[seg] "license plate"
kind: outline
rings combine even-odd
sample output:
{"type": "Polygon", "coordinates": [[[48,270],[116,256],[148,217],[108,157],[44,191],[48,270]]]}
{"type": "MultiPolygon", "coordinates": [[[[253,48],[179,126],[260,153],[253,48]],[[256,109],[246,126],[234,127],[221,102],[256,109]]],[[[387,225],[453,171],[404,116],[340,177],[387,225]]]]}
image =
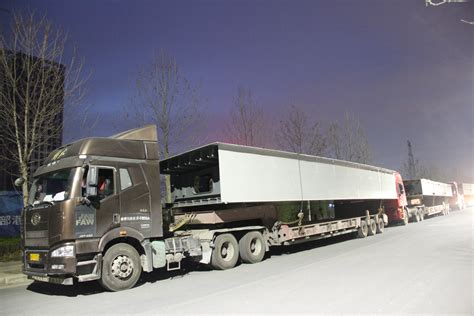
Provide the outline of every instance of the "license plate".
{"type": "Polygon", "coordinates": [[[37,253],[30,253],[29,256],[29,260],[32,261],[40,261],[40,255],[37,253]]]}
{"type": "Polygon", "coordinates": [[[38,281],[45,282],[49,282],[49,277],[43,276],[31,276],[31,279],[38,281]]]}

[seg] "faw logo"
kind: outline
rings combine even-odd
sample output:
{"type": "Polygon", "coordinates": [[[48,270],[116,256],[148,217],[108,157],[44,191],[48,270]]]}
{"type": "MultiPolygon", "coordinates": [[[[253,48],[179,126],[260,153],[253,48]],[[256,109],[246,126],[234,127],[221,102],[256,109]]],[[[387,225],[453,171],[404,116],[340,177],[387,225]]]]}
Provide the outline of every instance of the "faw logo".
{"type": "Polygon", "coordinates": [[[93,225],[95,220],[95,218],[94,214],[81,214],[76,220],[76,226],[84,226],[93,225]]]}

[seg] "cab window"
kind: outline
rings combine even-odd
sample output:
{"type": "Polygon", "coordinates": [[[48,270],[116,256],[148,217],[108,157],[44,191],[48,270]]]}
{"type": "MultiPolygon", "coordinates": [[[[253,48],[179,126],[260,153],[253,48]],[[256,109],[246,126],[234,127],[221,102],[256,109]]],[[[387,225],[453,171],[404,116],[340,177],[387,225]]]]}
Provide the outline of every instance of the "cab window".
{"type": "Polygon", "coordinates": [[[110,168],[99,168],[98,171],[98,187],[97,185],[98,194],[101,200],[109,196],[114,194],[115,190],[114,177],[114,170],[110,168]]]}
{"type": "Polygon", "coordinates": [[[120,179],[120,186],[122,191],[132,186],[132,181],[129,173],[127,169],[123,168],[121,168],[119,169],[120,179]]]}

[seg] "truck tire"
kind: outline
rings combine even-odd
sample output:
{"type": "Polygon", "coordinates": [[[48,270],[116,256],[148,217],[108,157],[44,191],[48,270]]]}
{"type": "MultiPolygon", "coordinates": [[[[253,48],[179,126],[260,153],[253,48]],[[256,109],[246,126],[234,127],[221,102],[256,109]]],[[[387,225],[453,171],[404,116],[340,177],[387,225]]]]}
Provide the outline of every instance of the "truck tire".
{"type": "Polygon", "coordinates": [[[407,210],[405,208],[404,210],[404,217],[402,221],[403,226],[404,225],[407,225],[409,221],[409,215],[407,210]]]}
{"type": "Polygon", "coordinates": [[[418,210],[420,215],[420,221],[423,221],[425,219],[424,210],[423,208],[419,208],[418,210]]]}
{"type": "Polygon", "coordinates": [[[379,233],[383,233],[384,231],[384,226],[385,228],[384,221],[380,218],[378,218],[376,224],[377,227],[376,232],[379,233]]]}
{"type": "Polygon", "coordinates": [[[376,234],[377,229],[377,225],[375,219],[371,219],[368,225],[368,235],[371,236],[376,234]]]}
{"type": "Polygon", "coordinates": [[[102,276],[99,283],[106,289],[114,292],[131,288],[136,284],[141,274],[142,269],[141,264],[140,257],[136,249],[130,245],[125,243],[121,243],[114,245],[108,249],[103,258],[102,267],[102,276]]]}
{"type": "Polygon", "coordinates": [[[419,222],[421,221],[420,217],[421,217],[420,211],[417,209],[415,212],[415,222],[419,222]]]}
{"type": "Polygon", "coordinates": [[[361,220],[360,225],[358,229],[358,230],[357,234],[359,238],[363,238],[367,237],[368,233],[368,226],[366,221],[365,220],[361,220]]]}
{"type": "Polygon", "coordinates": [[[245,234],[239,241],[239,251],[241,259],[245,263],[256,263],[262,261],[265,254],[265,241],[263,236],[260,232],[256,231],[252,231],[245,234]]]}
{"type": "Polygon", "coordinates": [[[223,270],[233,268],[236,264],[238,260],[239,256],[239,248],[238,243],[236,239],[232,234],[227,233],[217,236],[214,243],[214,248],[212,252],[211,259],[211,263],[212,267],[219,270],[223,270]]]}

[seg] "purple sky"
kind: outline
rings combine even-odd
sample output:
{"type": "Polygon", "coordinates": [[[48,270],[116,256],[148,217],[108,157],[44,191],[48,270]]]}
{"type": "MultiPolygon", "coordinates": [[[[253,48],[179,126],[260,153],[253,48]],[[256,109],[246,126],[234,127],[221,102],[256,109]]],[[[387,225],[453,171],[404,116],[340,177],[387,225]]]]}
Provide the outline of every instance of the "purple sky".
{"type": "MultiPolygon", "coordinates": [[[[200,81],[215,135],[222,129],[222,120],[227,116],[239,84],[251,88],[256,99],[272,119],[277,119],[291,103],[301,107],[313,118],[324,122],[340,118],[347,109],[356,113],[365,126],[374,150],[375,164],[399,170],[406,157],[406,139],[412,140],[416,158],[446,170],[456,168],[464,174],[464,180],[474,182],[473,133],[474,108],[473,95],[473,45],[474,25],[463,23],[459,19],[474,20],[474,3],[456,3],[427,8],[423,0],[351,1],[347,0],[315,1],[24,1],[4,0],[0,6],[11,10],[28,8],[47,13],[52,20],[66,29],[92,72],[87,100],[102,116],[102,122],[95,135],[109,135],[116,114],[128,101],[132,92],[131,83],[139,65],[147,63],[156,52],[163,49],[176,57],[183,72],[194,82],[200,81]]],[[[9,15],[1,12],[2,25],[9,15]]]]}

